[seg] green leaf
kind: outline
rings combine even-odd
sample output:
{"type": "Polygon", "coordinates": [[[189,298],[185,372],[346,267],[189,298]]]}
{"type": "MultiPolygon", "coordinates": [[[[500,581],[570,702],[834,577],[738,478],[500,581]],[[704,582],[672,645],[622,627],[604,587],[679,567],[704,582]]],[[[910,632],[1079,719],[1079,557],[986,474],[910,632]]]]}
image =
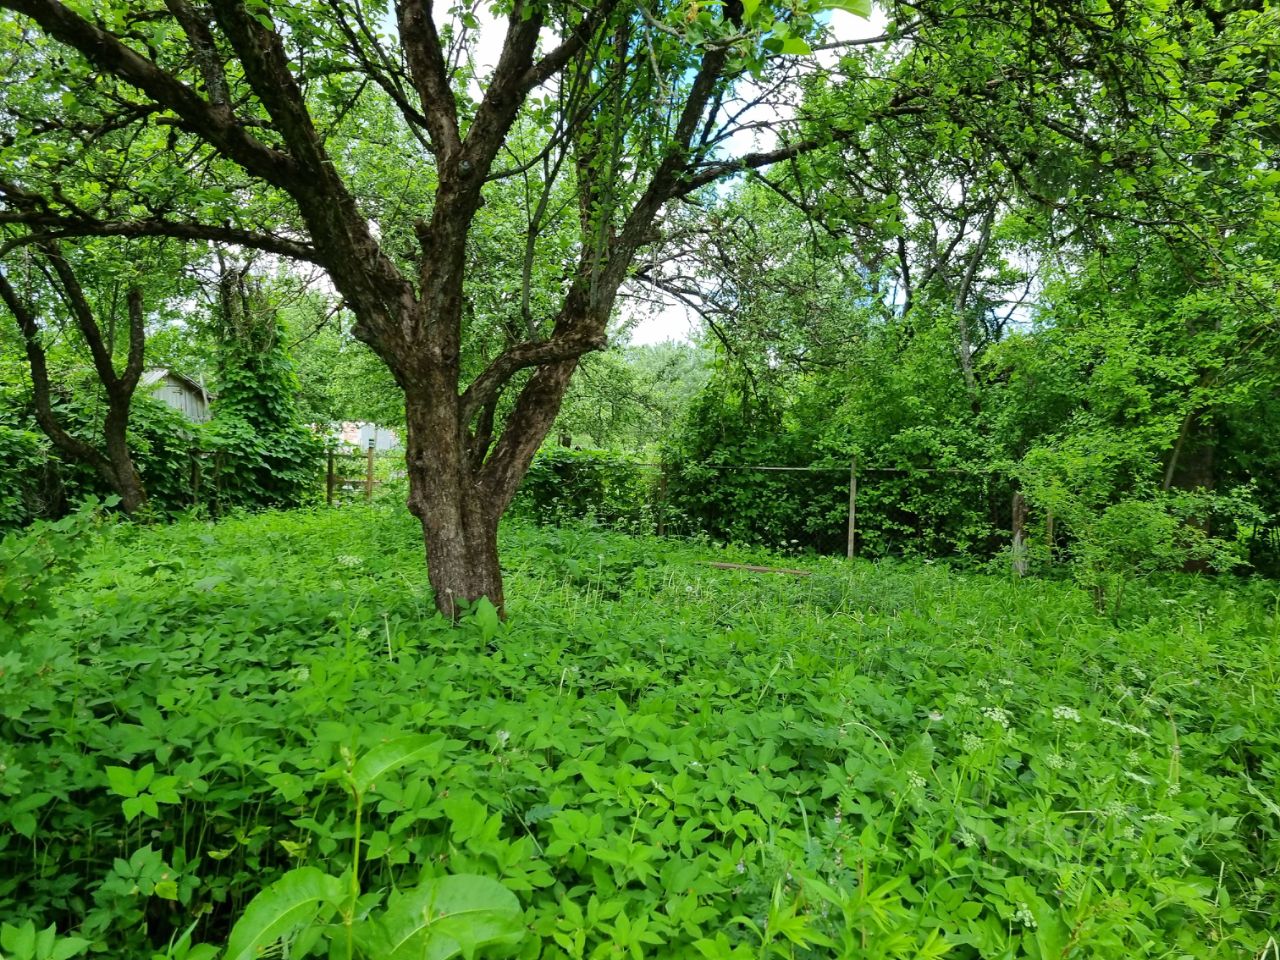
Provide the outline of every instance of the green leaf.
{"type": "Polygon", "coordinates": [[[82,954],[92,945],[92,941],[78,937],[67,937],[58,940],[49,956],[49,960],[68,960],[68,958],[82,954]]]}
{"type": "Polygon", "coordinates": [[[780,52],[785,55],[806,55],[812,53],[812,48],[803,38],[791,36],[783,40],[781,45],[780,52]]]}
{"type": "Polygon", "coordinates": [[[524,937],[523,912],[515,895],[493,878],[475,875],[456,875],[428,880],[415,889],[392,901],[378,921],[361,925],[357,933],[363,950],[370,956],[385,960],[445,960],[460,955],[470,959],[477,949],[488,946],[517,944],[524,937]]]}
{"type": "Polygon", "coordinates": [[[355,791],[359,794],[365,794],[386,774],[414,761],[434,761],[439,759],[443,749],[443,741],[438,737],[418,734],[404,736],[378,744],[363,755],[356,763],[351,775],[355,791]]]}
{"type": "Polygon", "coordinates": [[[303,867],[288,872],[253,898],[232,930],[227,947],[226,960],[256,960],[262,948],[287,936],[313,920],[321,907],[327,904],[336,906],[343,900],[344,888],[340,881],[315,867],[303,867]]]}
{"type": "Polygon", "coordinates": [[[127,822],[130,822],[137,817],[140,812],[142,812],[144,804],[141,798],[133,797],[129,797],[122,802],[122,808],[127,822]]]}
{"type": "Polygon", "coordinates": [[[34,956],[36,933],[34,923],[28,919],[20,928],[7,924],[0,925],[0,946],[15,960],[29,960],[34,956]]]}
{"type": "Polygon", "coordinates": [[[135,774],[130,768],[118,766],[108,766],[105,770],[111,791],[117,795],[125,797],[135,797],[139,789],[135,782],[135,774]]]}
{"type": "Polygon", "coordinates": [[[826,0],[820,4],[819,8],[823,10],[842,10],[851,14],[865,19],[871,17],[872,7],[870,0],[826,0]]]}

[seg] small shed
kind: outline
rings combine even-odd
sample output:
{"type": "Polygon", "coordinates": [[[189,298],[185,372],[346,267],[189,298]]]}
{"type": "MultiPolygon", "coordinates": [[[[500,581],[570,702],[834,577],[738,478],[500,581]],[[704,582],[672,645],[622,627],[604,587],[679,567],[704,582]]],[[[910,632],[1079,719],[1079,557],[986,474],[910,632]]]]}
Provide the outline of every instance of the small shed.
{"type": "Polygon", "coordinates": [[[167,368],[158,368],[145,371],[140,380],[139,387],[150,392],[156,400],[178,411],[194,422],[204,422],[210,420],[210,406],[211,396],[202,384],[174,370],[167,368]]]}
{"type": "Polygon", "coordinates": [[[376,451],[382,452],[400,449],[400,438],[395,430],[366,421],[347,421],[338,424],[338,439],[347,444],[353,445],[362,450],[367,450],[371,443],[376,451]]]}

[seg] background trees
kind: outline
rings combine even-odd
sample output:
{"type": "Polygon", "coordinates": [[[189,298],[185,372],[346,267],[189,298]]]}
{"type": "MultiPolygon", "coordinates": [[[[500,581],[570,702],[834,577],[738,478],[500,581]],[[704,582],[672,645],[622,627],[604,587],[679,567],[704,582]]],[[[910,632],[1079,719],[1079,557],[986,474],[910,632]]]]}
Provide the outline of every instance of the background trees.
{"type": "MultiPolygon", "coordinates": [[[[349,368],[342,404],[396,416],[402,393],[411,502],[423,525],[433,586],[442,610],[482,595],[501,601],[495,527],[540,443],[558,432],[641,442],[656,435],[634,415],[643,365],[607,355],[578,400],[568,388],[582,356],[603,347],[618,298],[646,288],[696,308],[728,362],[694,415],[734,424],[734,444],[796,430],[788,457],[860,455],[892,465],[1002,471],[1037,495],[1049,461],[1091,430],[1051,384],[1093,383],[1078,351],[1106,353],[1105,371],[1159,367],[1117,360],[1121,327],[1134,351],[1171,350],[1171,316],[1182,322],[1177,376],[1157,376],[1158,402],[1136,436],[1113,444],[1148,466],[1125,468],[1123,483],[1205,488],[1218,408],[1262,409],[1268,402],[1274,301],[1276,12],[1268,5],[1180,7],[1147,0],[1082,11],[1077,3],[887,4],[884,34],[863,40],[833,37],[823,24],[833,5],[516,4],[490,35],[504,38],[491,70],[477,60],[482,23],[472,14],[405,0],[392,9],[358,3],[106,5],[88,16],[52,0],[12,0],[3,29],[17,85],[4,103],[3,222],[64,243],[74,236],[172,236],[322,266],[333,288],[315,290],[293,312],[316,321],[294,334],[304,369],[349,368]],[[1157,309],[1161,270],[1177,269],[1186,287],[1157,309]],[[1151,265],[1151,282],[1114,289],[1125,263],[1151,265]],[[1145,298],[1143,310],[1111,323],[1116,294],[1145,298]],[[1052,371],[1036,361],[1040,345],[1067,344],[1052,371]],[[388,371],[378,383],[355,340],[367,345],[388,371]]],[[[915,538],[967,550],[987,538],[963,506],[991,491],[933,486],[892,522],[883,546],[915,538]]],[[[710,456],[725,436],[690,425],[681,449],[710,456]]],[[[311,391],[308,409],[333,408],[334,391],[311,391]]],[[[915,496],[896,480],[892,499],[915,496]]]]}

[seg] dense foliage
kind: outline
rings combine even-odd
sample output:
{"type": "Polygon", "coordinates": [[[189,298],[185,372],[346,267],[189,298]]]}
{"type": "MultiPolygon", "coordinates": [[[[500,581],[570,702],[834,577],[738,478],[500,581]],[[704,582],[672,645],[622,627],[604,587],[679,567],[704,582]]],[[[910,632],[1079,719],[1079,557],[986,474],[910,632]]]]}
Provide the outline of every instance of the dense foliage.
{"type": "Polygon", "coordinates": [[[351,509],[147,528],[35,528],[4,541],[5,598],[16,575],[44,589],[37,607],[3,621],[0,894],[5,949],[53,923],[71,946],[120,956],[207,957],[231,935],[234,957],[283,938],[296,956],[325,954],[325,941],[371,943],[420,896],[436,897],[444,914],[468,903],[519,957],[757,957],[1254,957],[1263,949],[1280,905],[1277,731],[1269,713],[1280,690],[1275,587],[1175,579],[1130,595],[1118,621],[1096,615],[1086,594],[1069,585],[960,574],[937,568],[822,562],[804,579],[709,569],[699,549],[587,530],[511,527],[505,533],[515,590],[509,623],[481,605],[454,627],[429,608],[411,520],[401,511],[351,509]],[[57,568],[11,566],[21,557],[65,557],[57,568]],[[78,574],[57,543],[86,549],[78,574]],[[287,919],[271,927],[264,917],[288,905],[287,919]]]}

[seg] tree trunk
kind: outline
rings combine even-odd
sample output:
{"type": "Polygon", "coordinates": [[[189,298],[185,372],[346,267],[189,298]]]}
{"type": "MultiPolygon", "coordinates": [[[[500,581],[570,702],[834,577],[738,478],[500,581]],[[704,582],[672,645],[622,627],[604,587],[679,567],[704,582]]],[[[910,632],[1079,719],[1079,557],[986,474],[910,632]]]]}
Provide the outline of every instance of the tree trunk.
{"type": "Polygon", "coordinates": [[[465,605],[486,596],[501,612],[503,608],[503,589],[497,549],[497,528],[502,509],[482,494],[467,456],[462,434],[449,403],[434,402],[423,390],[406,390],[406,417],[407,421],[406,466],[409,483],[409,509],[421,521],[426,549],[428,576],[438,610],[455,620],[465,605]]]}
{"type": "Polygon", "coordinates": [[[134,515],[146,505],[147,497],[141,476],[132,458],[127,441],[127,430],[130,411],[131,393],[120,399],[112,401],[104,421],[104,435],[106,451],[110,466],[112,485],[120,497],[122,509],[129,515],[134,515]]]}

